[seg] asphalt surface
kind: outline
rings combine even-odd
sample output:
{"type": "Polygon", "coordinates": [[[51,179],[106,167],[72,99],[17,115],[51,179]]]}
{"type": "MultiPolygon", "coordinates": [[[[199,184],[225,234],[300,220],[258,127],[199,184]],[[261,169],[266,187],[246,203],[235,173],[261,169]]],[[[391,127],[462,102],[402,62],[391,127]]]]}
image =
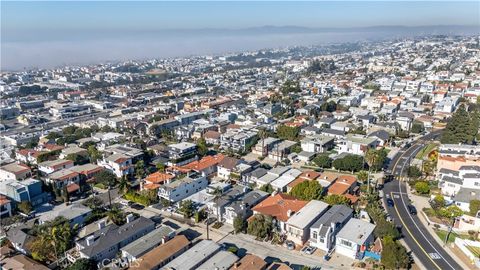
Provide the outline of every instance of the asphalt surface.
{"type": "MultiPolygon", "coordinates": [[[[407,207],[410,203],[407,193],[407,188],[406,183],[401,180],[402,176],[406,176],[409,165],[419,151],[432,139],[436,138],[441,134],[438,132],[433,132],[416,141],[408,148],[400,151],[391,162],[389,168],[396,179],[384,185],[384,194],[390,195],[394,202],[394,207],[387,207],[387,211],[394,221],[397,226],[401,227],[401,231],[405,241],[408,246],[415,255],[428,270],[434,269],[445,270],[455,270],[462,269],[437,242],[424,226],[416,215],[411,215],[407,207]]],[[[421,211],[421,209],[416,210],[421,211]]]]}

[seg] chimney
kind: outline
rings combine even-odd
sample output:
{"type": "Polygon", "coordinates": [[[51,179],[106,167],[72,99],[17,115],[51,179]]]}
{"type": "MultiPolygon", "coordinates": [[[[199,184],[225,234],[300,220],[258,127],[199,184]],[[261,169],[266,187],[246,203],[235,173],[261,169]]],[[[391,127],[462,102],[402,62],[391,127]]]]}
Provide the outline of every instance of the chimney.
{"type": "Polygon", "coordinates": [[[94,242],[94,237],[92,234],[90,237],[89,235],[86,239],[86,242],[87,246],[91,246],[94,242]]]}
{"type": "Polygon", "coordinates": [[[288,209],[287,214],[288,217],[291,217],[292,215],[292,210],[290,209],[288,209]]]}
{"type": "Polygon", "coordinates": [[[128,223],[132,222],[135,218],[133,214],[128,214],[126,217],[126,219],[127,223],[128,223]]]}
{"type": "Polygon", "coordinates": [[[98,222],[98,228],[101,229],[105,228],[106,225],[106,221],[104,220],[102,220],[98,222]]]}

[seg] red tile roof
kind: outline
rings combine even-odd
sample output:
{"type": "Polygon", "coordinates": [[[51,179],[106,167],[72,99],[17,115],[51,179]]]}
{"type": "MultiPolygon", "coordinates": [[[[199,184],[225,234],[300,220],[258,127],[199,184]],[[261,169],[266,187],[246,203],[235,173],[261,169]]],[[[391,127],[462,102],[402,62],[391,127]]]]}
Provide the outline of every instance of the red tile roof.
{"type": "Polygon", "coordinates": [[[255,206],[252,210],[259,213],[275,217],[278,220],[285,222],[289,219],[289,213],[292,214],[299,211],[302,208],[309,202],[300,200],[299,200],[292,196],[280,193],[275,195],[270,196],[255,206]]]}

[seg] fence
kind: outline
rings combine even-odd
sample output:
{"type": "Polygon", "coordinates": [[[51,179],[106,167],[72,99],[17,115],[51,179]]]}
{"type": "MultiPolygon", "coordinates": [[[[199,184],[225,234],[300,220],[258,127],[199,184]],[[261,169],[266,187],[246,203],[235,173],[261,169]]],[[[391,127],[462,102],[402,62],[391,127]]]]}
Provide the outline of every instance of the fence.
{"type": "Polygon", "coordinates": [[[472,248],[476,248],[480,249],[480,242],[457,238],[456,238],[454,244],[470,259],[471,263],[473,263],[478,267],[480,267],[480,261],[479,254],[474,253],[471,249],[472,248]]]}

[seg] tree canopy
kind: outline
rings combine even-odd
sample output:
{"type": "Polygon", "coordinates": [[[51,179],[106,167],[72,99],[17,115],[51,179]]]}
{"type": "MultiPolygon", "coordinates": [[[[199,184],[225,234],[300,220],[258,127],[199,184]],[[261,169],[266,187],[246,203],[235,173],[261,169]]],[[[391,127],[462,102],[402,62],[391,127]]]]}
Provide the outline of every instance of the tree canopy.
{"type": "Polygon", "coordinates": [[[247,233],[256,236],[257,239],[262,239],[272,234],[273,226],[273,221],[271,216],[268,216],[260,214],[257,214],[253,216],[248,224],[247,231],[247,233]]]}
{"type": "Polygon", "coordinates": [[[321,199],[323,191],[323,188],[318,181],[305,181],[301,183],[300,183],[293,187],[291,191],[290,190],[290,195],[291,195],[298,199],[310,201],[311,200],[317,200],[321,199]]]}
{"type": "Polygon", "coordinates": [[[358,155],[350,154],[342,158],[339,158],[333,161],[333,167],[336,169],[344,171],[350,171],[357,172],[363,169],[364,168],[364,164],[363,157],[358,155]]]}
{"type": "Polygon", "coordinates": [[[441,138],[441,142],[444,144],[457,144],[459,143],[472,144],[477,136],[480,123],[480,116],[479,112],[475,110],[470,112],[467,111],[464,104],[461,104],[456,111],[449,120],[441,138]]]}
{"type": "Polygon", "coordinates": [[[407,252],[406,248],[397,241],[390,237],[384,237],[382,242],[383,244],[383,249],[381,255],[381,261],[383,265],[384,265],[386,269],[408,269],[411,261],[411,259],[407,252]]]}
{"type": "Polygon", "coordinates": [[[332,194],[330,195],[328,195],[323,198],[323,201],[330,205],[342,204],[345,205],[350,205],[351,203],[350,199],[342,195],[332,194]]]}
{"type": "Polygon", "coordinates": [[[313,160],[313,161],[318,167],[325,168],[331,168],[333,160],[326,154],[320,154],[322,155],[317,155],[313,160]]]}
{"type": "Polygon", "coordinates": [[[296,141],[297,140],[300,133],[300,128],[296,127],[291,127],[284,125],[279,125],[277,128],[277,134],[280,139],[296,141]]]}

